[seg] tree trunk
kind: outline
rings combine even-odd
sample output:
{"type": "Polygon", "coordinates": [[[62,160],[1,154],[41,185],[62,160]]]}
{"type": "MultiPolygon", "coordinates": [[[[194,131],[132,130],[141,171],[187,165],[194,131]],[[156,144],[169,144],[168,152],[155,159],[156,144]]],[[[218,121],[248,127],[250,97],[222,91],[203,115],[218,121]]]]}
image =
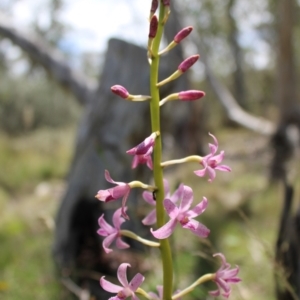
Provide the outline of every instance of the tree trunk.
{"type": "Polygon", "coordinates": [[[293,37],[295,21],[295,11],[296,5],[295,0],[283,0],[278,2],[279,25],[278,36],[278,62],[277,98],[279,109],[279,121],[277,130],[273,136],[271,142],[274,148],[274,153],[273,162],[271,168],[271,176],[276,179],[281,178],[285,178],[285,165],[292,156],[295,146],[299,146],[300,112],[299,99],[297,93],[296,68],[294,52],[293,37]]]}
{"type": "Polygon", "coordinates": [[[246,108],[247,106],[246,100],[245,85],[243,67],[243,55],[242,51],[238,42],[238,30],[235,18],[234,19],[233,11],[236,1],[237,0],[228,0],[227,10],[229,25],[229,34],[228,38],[235,64],[235,70],[233,74],[234,78],[234,95],[238,102],[241,107],[246,108]]]}

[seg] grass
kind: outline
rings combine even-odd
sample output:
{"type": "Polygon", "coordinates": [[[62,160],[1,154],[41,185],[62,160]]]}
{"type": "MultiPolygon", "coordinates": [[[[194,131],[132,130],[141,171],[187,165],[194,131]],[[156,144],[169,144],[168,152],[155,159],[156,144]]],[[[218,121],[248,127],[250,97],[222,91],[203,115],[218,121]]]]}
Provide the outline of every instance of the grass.
{"type": "MultiPolygon", "coordinates": [[[[232,265],[239,264],[242,283],[233,287],[232,300],[269,300],[274,299],[273,268],[274,247],[283,192],[280,187],[268,183],[267,179],[268,162],[270,155],[266,140],[262,137],[244,130],[224,129],[218,133],[221,149],[226,149],[226,162],[234,169],[231,174],[218,173],[213,185],[193,175],[192,171],[198,167],[193,164],[167,169],[166,176],[173,183],[181,181],[193,187],[195,200],[199,200],[205,195],[209,200],[209,208],[199,219],[212,230],[210,238],[211,243],[199,244],[198,239],[186,235],[186,231],[179,229],[172,241],[175,252],[176,282],[181,289],[196,279],[195,272],[200,276],[207,268],[211,271],[219,267],[213,259],[209,265],[203,263],[202,257],[211,258],[211,254],[220,251],[226,254],[227,259],[232,265]]],[[[0,299],[9,300],[30,299],[63,299],[60,285],[56,279],[51,257],[53,231],[53,220],[64,186],[64,180],[70,162],[75,131],[72,127],[61,130],[43,129],[28,135],[15,138],[10,138],[2,134],[0,136],[0,240],[1,247],[0,264],[0,299]]],[[[152,256],[144,260],[151,270],[160,270],[158,254],[154,250],[152,256]]],[[[154,289],[161,274],[148,274],[144,287],[154,289]]],[[[199,298],[202,291],[197,288],[192,296],[184,298],[188,300],[199,298]]],[[[214,285],[205,285],[206,289],[214,289],[214,285]]],[[[295,181],[297,187],[300,181],[295,181]]]]}

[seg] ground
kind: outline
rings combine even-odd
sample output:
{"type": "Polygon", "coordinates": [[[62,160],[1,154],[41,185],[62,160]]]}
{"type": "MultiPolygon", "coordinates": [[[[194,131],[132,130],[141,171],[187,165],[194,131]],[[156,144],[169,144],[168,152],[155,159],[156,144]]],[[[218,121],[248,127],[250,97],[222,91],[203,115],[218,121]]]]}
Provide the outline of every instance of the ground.
{"type": "MultiPolygon", "coordinates": [[[[274,300],[273,261],[275,244],[280,210],[283,198],[283,189],[279,183],[270,184],[268,177],[268,167],[271,156],[267,138],[243,129],[226,128],[213,133],[219,138],[219,150],[225,150],[226,155],[225,162],[232,167],[232,172],[228,174],[218,172],[216,180],[212,183],[195,176],[192,171],[198,169],[199,165],[191,164],[169,168],[165,175],[173,186],[181,181],[193,187],[195,201],[207,196],[209,203],[207,211],[199,220],[208,226],[213,231],[209,242],[201,243],[195,238],[186,238],[184,229],[179,229],[172,241],[175,257],[176,282],[180,289],[194,280],[195,264],[199,264],[196,271],[199,275],[204,268],[197,259],[201,257],[211,257],[210,253],[222,251],[232,265],[239,265],[242,282],[233,288],[231,300],[245,300],[274,300]]],[[[65,187],[65,179],[72,154],[75,128],[67,128],[63,130],[45,129],[22,136],[12,138],[0,133],[0,241],[1,245],[0,266],[0,298],[12,300],[26,299],[64,299],[64,292],[61,285],[56,279],[51,254],[55,213],[65,187]]],[[[159,270],[158,255],[154,252],[145,261],[146,268],[159,270]]],[[[144,287],[149,286],[154,290],[159,273],[154,276],[148,275],[144,287]]],[[[296,188],[300,183],[294,180],[296,188]]],[[[209,290],[215,286],[208,286],[209,290]]],[[[195,293],[201,293],[198,289],[195,293]]]]}

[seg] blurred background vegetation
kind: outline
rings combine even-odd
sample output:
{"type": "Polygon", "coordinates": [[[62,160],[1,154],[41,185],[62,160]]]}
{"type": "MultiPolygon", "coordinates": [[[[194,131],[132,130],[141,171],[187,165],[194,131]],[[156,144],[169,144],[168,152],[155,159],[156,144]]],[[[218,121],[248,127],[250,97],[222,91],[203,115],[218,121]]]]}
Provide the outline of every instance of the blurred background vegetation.
{"type": "MultiPolygon", "coordinates": [[[[0,245],[0,299],[66,299],[69,294],[57,278],[51,254],[55,215],[66,186],[66,181],[74,150],[76,131],[84,110],[84,105],[80,104],[74,93],[56,82],[51,73],[32,60],[6,37],[0,34],[0,245]]],[[[234,171],[230,174],[219,174],[213,185],[191,175],[196,166],[184,166],[165,172],[173,187],[181,180],[195,188],[196,199],[204,195],[210,199],[210,206],[202,221],[212,230],[211,243],[200,244],[194,239],[187,240],[180,230],[174,240],[177,271],[176,280],[181,287],[194,279],[194,274],[201,275],[201,264],[198,258],[205,257],[212,251],[221,251],[225,253],[228,261],[240,266],[240,276],[243,282],[234,288],[231,299],[248,299],[267,300],[275,299],[274,275],[276,271],[275,248],[284,191],[280,182],[270,180],[271,165],[274,152],[271,146],[271,136],[254,132],[231,121],[205,77],[204,65],[198,63],[190,79],[192,87],[204,90],[208,94],[203,102],[195,104],[195,108],[200,111],[205,130],[212,132],[218,137],[220,146],[226,153],[226,162],[234,171]]],[[[183,0],[177,3],[183,25],[194,25],[194,39],[200,39],[212,70],[232,94],[240,106],[248,112],[271,121],[279,126],[286,121],[282,107],[299,104],[299,87],[296,80],[282,86],[282,65],[288,65],[292,56],[293,81],[300,69],[299,1],[282,0],[282,6],[273,0],[246,1],[242,0],[220,0],[208,1],[183,0]],[[284,8],[289,9],[293,16],[288,28],[292,43],[287,59],[281,62],[279,49],[285,42],[280,39],[280,22],[284,8]],[[287,97],[279,98],[286,89],[294,93],[291,100],[284,102],[287,97]]],[[[67,1],[61,0],[39,0],[45,3],[45,13],[50,21],[46,27],[39,24],[37,15],[32,21],[28,29],[41,36],[53,47],[60,50],[65,60],[73,67],[74,57],[60,46],[67,32],[72,32],[72,28],[59,17],[67,1]]],[[[75,67],[92,79],[100,76],[103,53],[83,52],[75,67]]],[[[294,186],[299,200],[298,151],[294,151],[283,167],[288,170],[287,178],[294,186]]],[[[159,268],[158,258],[151,252],[151,257],[144,260],[144,269],[159,268]]],[[[9,16],[18,0],[0,4],[0,10],[9,16]]],[[[191,39],[184,50],[186,54],[193,54],[195,47],[191,39]]],[[[149,274],[148,285],[154,290],[157,276],[149,274]]],[[[202,292],[198,288],[190,299],[198,299],[202,292]]],[[[205,135],[203,147],[206,152],[209,137],[205,135]]],[[[166,157],[173,150],[166,146],[166,157]]],[[[145,1],[145,11],[151,5],[145,1]]],[[[126,1],[135,10],[133,2],[126,1]]]]}

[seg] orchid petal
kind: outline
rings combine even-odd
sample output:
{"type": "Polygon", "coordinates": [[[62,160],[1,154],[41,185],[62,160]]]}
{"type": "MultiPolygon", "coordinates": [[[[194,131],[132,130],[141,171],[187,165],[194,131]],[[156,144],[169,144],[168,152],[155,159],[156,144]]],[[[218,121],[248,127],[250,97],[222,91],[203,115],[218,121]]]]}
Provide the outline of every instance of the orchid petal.
{"type": "Polygon", "coordinates": [[[190,207],[193,201],[193,191],[190,187],[186,186],[184,186],[183,196],[182,197],[182,201],[181,201],[179,210],[182,212],[183,212],[187,211],[190,207]]]}
{"type": "Polygon", "coordinates": [[[156,204],[156,202],[153,198],[153,193],[146,191],[144,191],[142,195],[143,199],[149,204],[153,206],[157,205],[156,204]]]}
{"type": "Polygon", "coordinates": [[[181,200],[184,190],[184,185],[182,184],[180,184],[176,191],[175,191],[171,197],[168,198],[174,203],[176,203],[180,198],[181,200]]]}
{"type": "Polygon", "coordinates": [[[112,195],[113,199],[118,199],[124,196],[124,194],[129,193],[130,189],[130,186],[128,184],[124,184],[124,185],[117,186],[109,189],[107,190],[110,191],[111,195],[112,195]]]}
{"type": "Polygon", "coordinates": [[[215,179],[216,175],[216,173],[214,169],[210,167],[207,167],[207,173],[208,171],[209,180],[207,181],[211,182],[215,179]]]}
{"type": "Polygon", "coordinates": [[[101,287],[105,290],[112,293],[116,293],[120,292],[123,288],[120,286],[114,284],[104,279],[105,276],[103,276],[102,278],[101,276],[100,283],[101,287]]]}
{"type": "Polygon", "coordinates": [[[106,222],[104,218],[104,214],[102,214],[98,220],[98,223],[101,228],[100,228],[101,230],[102,228],[101,233],[103,229],[105,231],[107,232],[107,235],[113,233],[115,230],[110,224],[106,222]]]}
{"type": "Polygon", "coordinates": [[[116,239],[116,244],[117,248],[122,249],[126,249],[130,247],[130,245],[125,242],[119,237],[116,239]]]}
{"type": "MultiPolygon", "coordinates": [[[[121,224],[125,222],[125,221],[121,216],[122,212],[122,208],[118,208],[120,209],[117,209],[113,215],[112,221],[114,225],[114,226],[116,229],[120,229],[121,224]]],[[[127,208],[128,207],[124,207],[124,211],[126,212],[127,208]]]]}
{"type": "Polygon", "coordinates": [[[130,289],[134,292],[136,291],[138,287],[142,284],[145,278],[142,274],[138,273],[132,278],[132,279],[129,284],[130,289]]]}
{"type": "Polygon", "coordinates": [[[224,151],[221,151],[219,154],[212,157],[209,159],[213,162],[214,166],[214,167],[222,161],[223,161],[225,153],[224,151]]]}
{"type": "Polygon", "coordinates": [[[111,177],[109,171],[107,170],[105,170],[105,177],[106,181],[107,181],[114,184],[119,185],[125,185],[125,183],[121,182],[114,181],[111,177]]]}
{"type": "Polygon", "coordinates": [[[147,163],[146,163],[149,169],[153,170],[153,165],[151,156],[149,155],[147,158],[147,163]]]}
{"type": "Polygon", "coordinates": [[[117,272],[117,276],[119,281],[122,285],[122,286],[127,287],[128,285],[127,275],[126,270],[127,272],[127,267],[131,267],[131,265],[127,263],[122,263],[119,267],[117,272]]]}
{"type": "Polygon", "coordinates": [[[143,224],[146,225],[152,225],[156,223],[156,210],[152,210],[142,221],[143,224]]]}
{"type": "Polygon", "coordinates": [[[116,238],[117,234],[117,232],[114,234],[112,234],[106,237],[103,241],[102,245],[105,252],[108,253],[112,252],[113,250],[108,247],[112,244],[112,243],[115,238],[116,238]]]}
{"type": "Polygon", "coordinates": [[[164,191],[166,198],[167,196],[168,194],[169,196],[170,191],[169,182],[165,179],[163,179],[164,191]]]}
{"type": "Polygon", "coordinates": [[[187,216],[193,218],[201,214],[206,210],[208,203],[208,201],[206,197],[203,197],[203,200],[191,210],[190,209],[187,213],[187,216]]]}
{"type": "Polygon", "coordinates": [[[164,207],[170,218],[173,219],[177,218],[178,214],[179,214],[179,210],[177,206],[169,199],[165,199],[163,202],[164,207]]]}
{"type": "Polygon", "coordinates": [[[126,213],[126,209],[127,209],[126,205],[127,201],[130,191],[130,188],[123,197],[122,202],[122,215],[125,219],[129,219],[128,215],[126,213]]]}
{"type": "Polygon", "coordinates": [[[214,168],[217,170],[218,170],[226,172],[231,172],[232,171],[230,167],[226,165],[220,165],[214,168]]]}
{"type": "Polygon", "coordinates": [[[182,227],[190,230],[191,232],[200,237],[205,238],[209,235],[210,231],[206,226],[199,222],[195,220],[192,219],[182,226],[182,227]]]}
{"type": "Polygon", "coordinates": [[[201,170],[194,171],[195,174],[200,177],[204,177],[206,173],[207,168],[205,168],[201,170]]]}
{"type": "Polygon", "coordinates": [[[175,228],[177,221],[176,219],[170,219],[167,223],[160,228],[155,231],[152,230],[152,227],[150,230],[153,236],[158,239],[164,239],[169,237],[173,232],[175,228]]]}

